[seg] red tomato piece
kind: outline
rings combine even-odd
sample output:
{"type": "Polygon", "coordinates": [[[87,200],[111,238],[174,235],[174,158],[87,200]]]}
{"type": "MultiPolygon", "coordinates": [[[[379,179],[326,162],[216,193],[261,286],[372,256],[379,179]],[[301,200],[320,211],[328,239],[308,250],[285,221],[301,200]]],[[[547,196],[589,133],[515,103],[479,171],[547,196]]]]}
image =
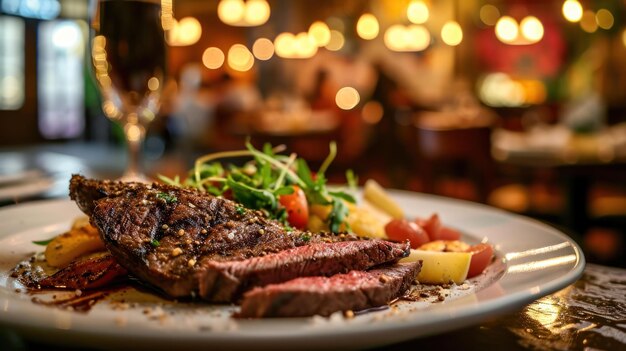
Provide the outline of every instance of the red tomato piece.
{"type": "Polygon", "coordinates": [[[443,226],[442,226],[439,231],[439,239],[442,240],[446,240],[451,241],[460,240],[461,234],[458,230],[449,227],[443,226]]]}
{"type": "Polygon", "coordinates": [[[438,240],[442,239],[439,234],[441,227],[441,222],[439,218],[438,214],[434,213],[430,217],[426,219],[420,218],[416,219],[415,221],[418,225],[424,229],[428,236],[430,241],[438,240]]]}
{"type": "Polygon", "coordinates": [[[472,246],[466,251],[472,253],[469,270],[468,272],[467,279],[481,274],[491,261],[493,254],[493,248],[490,244],[481,243],[472,246]]]}
{"type": "Polygon", "coordinates": [[[294,227],[301,230],[305,229],[308,223],[309,213],[308,205],[305,193],[301,188],[296,185],[293,186],[294,192],[291,194],[283,195],[279,196],[279,202],[286,210],[289,224],[294,227]]]}
{"type": "Polygon", "coordinates": [[[385,225],[385,233],[390,240],[401,242],[403,242],[409,239],[411,248],[416,249],[430,240],[425,230],[423,229],[414,222],[403,219],[394,219],[385,225]]]}

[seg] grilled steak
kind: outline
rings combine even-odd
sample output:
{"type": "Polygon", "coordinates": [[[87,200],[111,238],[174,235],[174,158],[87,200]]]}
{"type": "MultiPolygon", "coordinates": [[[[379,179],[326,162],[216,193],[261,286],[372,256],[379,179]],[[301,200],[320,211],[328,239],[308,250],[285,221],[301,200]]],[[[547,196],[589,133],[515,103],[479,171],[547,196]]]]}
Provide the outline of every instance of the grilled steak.
{"type": "MultiPolygon", "coordinates": [[[[74,175],[70,185],[70,195],[84,212],[90,215],[92,224],[97,227],[107,248],[121,265],[138,278],[159,288],[173,297],[188,296],[200,292],[203,298],[223,300],[220,285],[228,281],[226,272],[231,269],[241,276],[254,277],[269,269],[277,276],[285,275],[286,279],[295,278],[294,270],[306,271],[304,266],[313,259],[315,250],[300,254],[300,266],[281,266],[278,261],[271,263],[271,259],[254,261],[259,272],[241,270],[236,264],[220,266],[219,262],[241,261],[270,254],[305,245],[350,241],[357,245],[362,245],[354,235],[321,234],[287,230],[278,222],[266,219],[260,212],[247,210],[231,201],[194,190],[165,185],[132,183],[128,185],[116,182],[90,180],[74,175]]],[[[396,260],[409,254],[409,245],[375,241],[371,241],[369,253],[370,266],[396,260]],[[384,252],[375,254],[376,247],[384,252]]],[[[362,262],[349,255],[342,256],[341,249],[326,248],[327,252],[336,253],[335,272],[328,267],[324,274],[340,273],[352,269],[362,269],[362,262]]],[[[223,291],[235,291],[225,295],[234,297],[245,288],[250,288],[256,285],[247,282],[235,286],[234,290],[226,284],[223,291]]],[[[259,279],[256,284],[271,283],[280,280],[259,279]]]]}
{"type": "Polygon", "coordinates": [[[398,260],[406,255],[407,246],[379,240],[370,241],[360,241],[312,244],[282,251],[275,254],[238,261],[223,262],[215,261],[207,261],[203,266],[204,270],[199,273],[200,295],[208,300],[224,302],[230,301],[239,296],[241,292],[253,287],[282,282],[299,277],[314,276],[329,276],[339,273],[345,273],[351,270],[364,270],[379,264],[398,260]]]}
{"type": "Polygon", "coordinates": [[[384,305],[405,292],[421,269],[421,261],[411,263],[397,264],[367,271],[351,271],[346,274],[338,274],[331,277],[309,277],[299,278],[280,284],[275,284],[253,289],[244,294],[241,306],[240,317],[249,318],[272,317],[299,317],[317,315],[327,316],[337,311],[355,310],[356,311],[384,305]]]}

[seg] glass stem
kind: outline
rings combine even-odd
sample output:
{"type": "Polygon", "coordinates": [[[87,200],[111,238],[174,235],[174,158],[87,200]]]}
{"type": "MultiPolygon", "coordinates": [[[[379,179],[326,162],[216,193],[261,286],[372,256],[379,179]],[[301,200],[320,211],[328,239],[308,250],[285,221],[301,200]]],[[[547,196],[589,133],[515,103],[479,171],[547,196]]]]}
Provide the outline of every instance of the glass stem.
{"type": "Polygon", "coordinates": [[[128,162],[127,167],[122,179],[128,181],[146,181],[147,179],[142,171],[141,160],[141,149],[145,136],[145,129],[142,125],[135,123],[127,123],[124,127],[125,138],[128,145],[128,162]]]}

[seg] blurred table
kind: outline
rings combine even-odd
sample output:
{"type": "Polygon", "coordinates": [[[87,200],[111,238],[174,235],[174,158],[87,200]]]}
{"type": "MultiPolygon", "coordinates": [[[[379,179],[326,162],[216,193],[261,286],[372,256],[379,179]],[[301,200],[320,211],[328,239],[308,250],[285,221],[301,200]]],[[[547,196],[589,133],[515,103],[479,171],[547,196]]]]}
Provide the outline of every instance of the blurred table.
{"type": "Polygon", "coordinates": [[[559,177],[559,181],[562,185],[565,201],[562,219],[564,225],[576,235],[583,235],[588,228],[590,223],[589,204],[590,200],[589,194],[592,183],[597,180],[606,180],[622,184],[626,178],[626,126],[619,126],[610,131],[596,134],[584,135],[576,135],[556,125],[544,131],[514,132],[503,130],[494,131],[492,141],[492,154],[497,161],[504,165],[514,166],[531,172],[537,169],[552,169],[556,171],[559,177]]]}
{"type": "MultiPolygon", "coordinates": [[[[626,350],[626,270],[617,268],[588,264],[581,278],[575,283],[560,291],[540,299],[515,312],[483,322],[475,326],[428,337],[416,339],[380,348],[382,350],[479,350],[626,350]]],[[[40,343],[35,340],[24,340],[9,330],[0,330],[0,344],[5,345],[4,350],[22,350],[26,351],[43,350],[77,350],[77,348],[57,347],[40,343]]]]}
{"type": "Polygon", "coordinates": [[[87,143],[76,143],[46,144],[4,148],[0,148],[0,206],[29,200],[62,197],[67,196],[69,180],[72,173],[79,173],[89,176],[116,178],[122,174],[125,164],[126,157],[124,149],[107,144],[87,143]]]}
{"type": "Polygon", "coordinates": [[[435,336],[413,340],[384,348],[388,350],[433,349],[454,350],[626,350],[626,270],[617,268],[588,264],[581,278],[575,283],[558,292],[535,301],[521,310],[502,317],[486,321],[479,325],[435,336]]]}

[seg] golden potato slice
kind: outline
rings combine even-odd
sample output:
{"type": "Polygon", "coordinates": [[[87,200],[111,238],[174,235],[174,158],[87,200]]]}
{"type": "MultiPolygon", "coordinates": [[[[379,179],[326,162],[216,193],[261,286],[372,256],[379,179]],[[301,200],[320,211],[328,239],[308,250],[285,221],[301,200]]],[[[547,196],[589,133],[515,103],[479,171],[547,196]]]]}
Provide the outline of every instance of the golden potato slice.
{"type": "Polygon", "coordinates": [[[423,260],[422,268],[417,278],[420,283],[439,284],[446,284],[452,282],[456,284],[461,284],[466,280],[472,255],[471,253],[463,252],[445,252],[418,250],[411,250],[410,255],[399,262],[413,262],[423,260]]]}
{"type": "Polygon", "coordinates": [[[90,225],[86,225],[76,228],[72,228],[71,230],[56,237],[47,246],[45,252],[46,262],[53,267],[62,268],[68,265],[75,259],[83,255],[98,251],[104,249],[104,245],[96,229],[90,225]]]}

